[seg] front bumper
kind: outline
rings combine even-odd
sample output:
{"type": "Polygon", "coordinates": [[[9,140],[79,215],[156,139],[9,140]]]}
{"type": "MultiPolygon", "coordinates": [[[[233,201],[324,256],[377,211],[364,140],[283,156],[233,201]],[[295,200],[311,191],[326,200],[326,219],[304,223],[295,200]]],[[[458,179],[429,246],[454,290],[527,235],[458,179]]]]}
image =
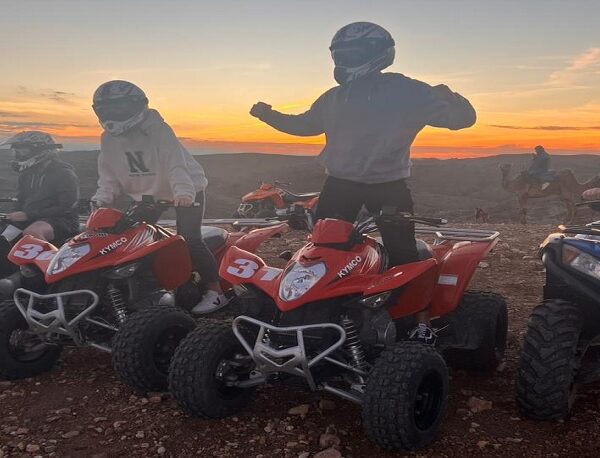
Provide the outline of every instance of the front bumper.
{"type": "Polygon", "coordinates": [[[19,287],[14,294],[14,303],[25,319],[31,331],[37,334],[59,334],[71,338],[76,345],[81,346],[85,344],[78,329],[81,321],[86,320],[92,323],[98,323],[88,317],[99,304],[99,296],[94,292],[86,289],[50,294],[39,294],[19,287]],[[73,317],[69,317],[65,308],[65,303],[69,298],[82,295],[90,297],[92,302],[73,317]],[[43,306],[44,311],[39,310],[43,306]]]}

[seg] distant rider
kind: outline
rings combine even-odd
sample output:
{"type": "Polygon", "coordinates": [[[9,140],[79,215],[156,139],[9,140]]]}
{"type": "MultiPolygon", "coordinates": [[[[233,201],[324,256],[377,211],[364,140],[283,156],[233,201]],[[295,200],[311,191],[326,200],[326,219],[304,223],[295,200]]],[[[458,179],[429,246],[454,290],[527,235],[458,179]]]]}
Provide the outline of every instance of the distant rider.
{"type": "Polygon", "coordinates": [[[542,145],[535,146],[535,152],[531,163],[527,171],[528,174],[532,181],[537,184],[541,184],[542,191],[549,186],[550,182],[554,180],[554,174],[549,170],[550,164],[550,156],[542,145]]]}
{"type": "Polygon", "coordinates": [[[111,205],[119,195],[124,194],[137,201],[141,200],[143,195],[152,195],[155,199],[174,201],[180,234],[186,239],[194,266],[198,271],[207,289],[201,301],[191,311],[195,313],[208,313],[227,305],[227,300],[220,286],[216,261],[202,239],[201,229],[205,202],[204,191],[208,183],[202,167],[182,145],[171,128],[156,110],[148,108],[148,100],[145,94],[138,86],[126,81],[115,80],[104,83],[96,91],[93,97],[93,108],[104,130],[101,139],[101,152],[98,159],[99,187],[93,199],[99,205],[111,205]]]}
{"type": "MultiPolygon", "coordinates": [[[[353,222],[363,204],[373,213],[379,212],[383,206],[393,206],[399,211],[413,212],[413,201],[406,182],[411,171],[410,148],[417,134],[427,125],[455,130],[472,126],[476,120],[476,113],[469,101],[444,85],[432,86],[397,73],[381,73],[394,62],[395,43],[389,32],[378,25],[366,22],[356,22],[343,27],[334,35],[330,48],[335,65],[334,76],[339,85],[328,90],[316,100],[307,112],[297,115],[282,114],[261,101],[252,107],[250,113],[276,129],[293,135],[312,136],[325,133],[326,144],[319,157],[327,169],[328,177],[323,188],[317,210],[317,218],[338,217],[353,222]]],[[[418,260],[413,223],[381,225],[380,232],[390,257],[389,267],[418,260]]],[[[429,325],[429,313],[424,311],[417,315],[419,326],[410,334],[413,338],[428,342],[434,341],[434,334],[429,325]]]]}
{"type": "Polygon", "coordinates": [[[56,143],[50,134],[38,131],[24,131],[6,140],[1,144],[10,146],[13,156],[11,164],[14,171],[19,174],[18,182],[17,203],[13,212],[8,214],[7,218],[13,225],[22,229],[24,235],[30,235],[42,240],[61,243],[79,231],[78,209],[79,189],[77,176],[72,166],[58,158],[57,151],[63,146],[56,143]]]}

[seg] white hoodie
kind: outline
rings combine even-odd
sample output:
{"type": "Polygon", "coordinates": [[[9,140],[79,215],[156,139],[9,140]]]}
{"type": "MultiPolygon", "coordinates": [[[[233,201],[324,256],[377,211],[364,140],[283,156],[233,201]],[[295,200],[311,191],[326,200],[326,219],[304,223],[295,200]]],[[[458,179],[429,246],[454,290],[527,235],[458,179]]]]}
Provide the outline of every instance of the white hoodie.
{"type": "Polygon", "coordinates": [[[119,195],[126,194],[135,200],[140,201],[143,195],[152,195],[155,199],[172,200],[176,197],[189,197],[194,199],[197,193],[204,190],[208,183],[202,167],[183,146],[170,128],[156,110],[150,109],[141,124],[120,135],[114,136],[104,132],[101,138],[101,152],[98,158],[98,189],[92,200],[104,205],[111,205],[119,195]]]}

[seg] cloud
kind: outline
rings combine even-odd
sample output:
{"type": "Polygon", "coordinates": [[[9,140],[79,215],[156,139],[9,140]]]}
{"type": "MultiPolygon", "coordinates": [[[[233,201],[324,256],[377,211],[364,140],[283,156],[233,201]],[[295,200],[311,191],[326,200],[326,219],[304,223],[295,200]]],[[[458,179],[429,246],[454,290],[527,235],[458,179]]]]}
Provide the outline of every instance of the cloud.
{"type": "Polygon", "coordinates": [[[53,101],[55,102],[71,104],[75,102],[73,100],[78,98],[77,94],[70,92],[52,89],[46,89],[34,90],[29,88],[25,86],[18,86],[16,93],[21,97],[25,97],[29,99],[38,99],[40,98],[53,101]]]}
{"type": "Polygon", "coordinates": [[[7,117],[14,118],[21,118],[26,117],[26,114],[22,113],[23,112],[4,111],[0,111],[0,117],[9,118],[7,117]]]}
{"type": "Polygon", "coordinates": [[[32,130],[43,129],[54,129],[77,128],[93,128],[97,126],[93,125],[80,124],[64,123],[58,123],[35,121],[0,121],[0,129],[4,131],[11,131],[11,132],[22,129],[32,130]]]}
{"type": "Polygon", "coordinates": [[[503,129],[522,130],[532,130],[555,131],[579,131],[596,130],[600,130],[600,126],[591,126],[587,127],[583,126],[559,126],[555,125],[539,126],[524,126],[502,125],[497,125],[493,124],[488,126],[491,127],[503,129]]]}
{"type": "Polygon", "coordinates": [[[544,83],[547,85],[562,86],[575,84],[583,81],[592,82],[597,84],[597,76],[600,71],[600,48],[594,47],[588,49],[581,53],[571,58],[567,66],[562,69],[555,71],[550,74],[548,80],[544,83]]]}

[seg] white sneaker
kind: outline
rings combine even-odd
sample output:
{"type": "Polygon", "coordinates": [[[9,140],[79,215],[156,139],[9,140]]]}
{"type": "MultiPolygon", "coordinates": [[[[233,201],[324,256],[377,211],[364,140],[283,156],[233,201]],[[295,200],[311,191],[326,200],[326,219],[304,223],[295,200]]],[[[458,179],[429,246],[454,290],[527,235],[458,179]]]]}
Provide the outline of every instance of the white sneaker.
{"type": "Polygon", "coordinates": [[[193,307],[191,311],[193,314],[202,315],[211,313],[224,307],[229,303],[229,299],[224,294],[211,290],[207,290],[203,296],[201,301],[193,307]]]}

